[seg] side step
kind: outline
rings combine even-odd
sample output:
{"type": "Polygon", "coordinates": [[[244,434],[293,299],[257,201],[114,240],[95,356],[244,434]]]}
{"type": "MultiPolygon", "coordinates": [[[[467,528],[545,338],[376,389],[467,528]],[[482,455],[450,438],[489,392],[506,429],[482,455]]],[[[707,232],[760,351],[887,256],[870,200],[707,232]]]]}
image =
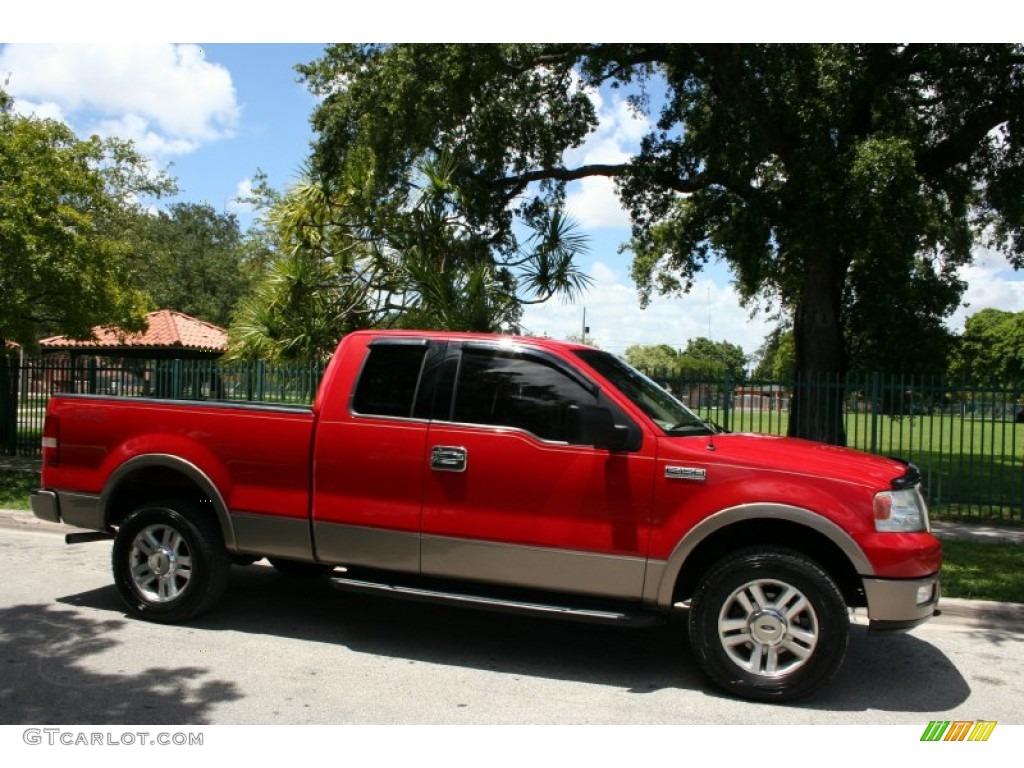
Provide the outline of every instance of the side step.
{"type": "Polygon", "coordinates": [[[343,591],[406,599],[421,602],[468,607],[507,613],[536,616],[591,623],[622,625],[634,627],[658,626],[665,623],[665,617],[653,611],[605,609],[529,602],[485,596],[433,590],[392,584],[367,581],[340,576],[330,578],[332,586],[343,591]]]}

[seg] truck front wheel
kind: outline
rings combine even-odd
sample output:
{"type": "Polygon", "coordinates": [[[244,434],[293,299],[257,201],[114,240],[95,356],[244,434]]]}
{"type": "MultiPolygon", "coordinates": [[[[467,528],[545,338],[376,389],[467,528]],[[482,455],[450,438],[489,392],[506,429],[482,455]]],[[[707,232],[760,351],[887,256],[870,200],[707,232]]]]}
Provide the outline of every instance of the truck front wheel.
{"type": "Polygon", "coordinates": [[[786,701],[806,696],[829,680],[839,668],[846,652],[849,630],[848,609],[834,581],[817,563],[790,549],[758,547],[737,551],[718,561],[700,581],[691,602],[689,629],[691,643],[700,666],[718,686],[743,698],[771,701],[786,701]]]}
{"type": "Polygon", "coordinates": [[[147,620],[165,623],[184,621],[204,611],[220,598],[227,587],[230,569],[230,560],[217,524],[193,504],[185,500],[170,500],[145,504],[130,513],[118,530],[112,552],[112,564],[115,583],[131,614],[147,620]]]}

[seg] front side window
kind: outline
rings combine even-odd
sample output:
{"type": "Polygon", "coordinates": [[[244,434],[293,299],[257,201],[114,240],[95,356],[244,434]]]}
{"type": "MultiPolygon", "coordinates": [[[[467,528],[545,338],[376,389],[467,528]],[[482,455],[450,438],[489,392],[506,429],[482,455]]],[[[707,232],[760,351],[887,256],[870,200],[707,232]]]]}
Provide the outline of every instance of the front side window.
{"type": "Polygon", "coordinates": [[[621,360],[603,351],[592,349],[578,350],[574,353],[608,380],[622,393],[670,436],[706,435],[715,434],[715,429],[703,421],[674,397],[645,376],[621,360]]]}
{"type": "Polygon", "coordinates": [[[544,440],[564,442],[569,441],[569,406],[574,405],[597,405],[597,395],[551,364],[539,359],[506,352],[467,349],[463,351],[458,377],[452,418],[455,422],[520,428],[544,440]]]}
{"type": "Polygon", "coordinates": [[[353,411],[358,414],[407,418],[413,416],[413,407],[427,346],[418,345],[382,345],[371,347],[356,386],[352,404],[353,411]]]}

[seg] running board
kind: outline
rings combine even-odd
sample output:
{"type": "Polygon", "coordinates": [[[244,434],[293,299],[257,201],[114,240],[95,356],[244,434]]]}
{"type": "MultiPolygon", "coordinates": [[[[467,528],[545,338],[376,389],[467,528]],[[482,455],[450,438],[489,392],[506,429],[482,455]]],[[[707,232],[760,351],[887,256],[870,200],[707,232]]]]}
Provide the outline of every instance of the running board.
{"type": "Polygon", "coordinates": [[[343,591],[399,598],[422,602],[468,607],[507,613],[545,617],[591,623],[622,625],[635,627],[656,626],[666,623],[664,617],[653,611],[606,610],[521,601],[467,594],[431,590],[355,579],[340,576],[330,578],[332,586],[343,591]]]}
{"type": "Polygon", "coordinates": [[[111,531],[89,531],[91,532],[73,533],[65,534],[65,541],[66,545],[85,543],[107,540],[112,540],[115,534],[111,531]]]}

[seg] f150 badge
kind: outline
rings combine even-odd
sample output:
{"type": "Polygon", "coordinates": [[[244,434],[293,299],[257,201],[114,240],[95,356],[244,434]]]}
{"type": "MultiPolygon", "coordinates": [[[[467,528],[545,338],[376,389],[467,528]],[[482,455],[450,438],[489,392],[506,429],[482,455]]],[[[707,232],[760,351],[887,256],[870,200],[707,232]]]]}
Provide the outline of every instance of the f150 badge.
{"type": "Polygon", "coordinates": [[[674,466],[665,466],[665,478],[670,479],[688,480],[702,482],[706,481],[706,470],[701,468],[674,466]]]}

